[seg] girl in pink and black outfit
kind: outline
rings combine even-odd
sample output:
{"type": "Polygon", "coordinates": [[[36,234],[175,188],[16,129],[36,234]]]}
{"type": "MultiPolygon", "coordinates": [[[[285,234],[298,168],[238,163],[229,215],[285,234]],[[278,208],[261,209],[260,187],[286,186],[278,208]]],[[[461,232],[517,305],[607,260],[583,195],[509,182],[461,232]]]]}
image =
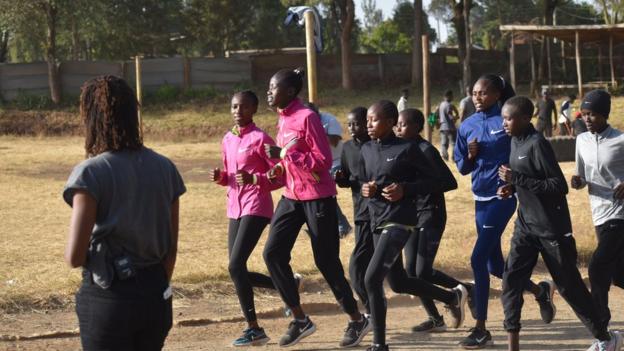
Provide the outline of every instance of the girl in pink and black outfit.
{"type": "Polygon", "coordinates": [[[266,275],[247,271],[247,260],[255,247],[264,229],[268,224],[273,214],[273,203],[270,191],[281,187],[279,180],[269,180],[266,175],[267,171],[273,167],[276,162],[268,159],[264,150],[264,144],[275,145],[273,139],[254,124],[253,118],[258,106],[258,97],[252,91],[245,91],[234,94],[231,103],[231,111],[236,125],[223,137],[222,148],[223,169],[213,169],[210,173],[211,180],[228,188],[227,195],[227,215],[229,219],[228,240],[229,262],[229,272],[236,289],[240,304],[248,325],[242,336],[233,342],[234,346],[265,345],[270,339],[259,326],[256,317],[252,287],[274,288],[271,278],[266,275]]]}
{"type": "Polygon", "coordinates": [[[336,213],[336,190],[335,183],[330,174],[332,159],[329,143],[319,117],[316,113],[304,106],[297,96],[301,90],[303,83],[303,70],[280,70],[271,78],[267,98],[268,104],[278,110],[279,116],[277,143],[280,147],[266,146],[268,156],[279,162],[269,173],[270,177],[283,177],[285,185],[284,193],[277,206],[264,252],[264,258],[276,288],[286,304],[292,311],[294,318],[285,334],[279,342],[280,346],[292,346],[316,330],[315,325],[301,308],[297,286],[290,263],[291,252],[300,230],[304,223],[308,226],[315,263],[329,285],[336,299],[351,319],[340,346],[345,347],[356,346],[371,328],[370,323],[359,311],[350,286],[345,278],[342,264],[339,257],[339,244],[338,225],[336,213]]]}

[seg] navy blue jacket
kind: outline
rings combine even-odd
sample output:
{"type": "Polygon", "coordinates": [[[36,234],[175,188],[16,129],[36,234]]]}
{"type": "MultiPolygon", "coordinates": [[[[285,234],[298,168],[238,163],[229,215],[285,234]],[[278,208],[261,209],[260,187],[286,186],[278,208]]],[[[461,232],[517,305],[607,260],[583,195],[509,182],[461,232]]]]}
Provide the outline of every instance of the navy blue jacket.
{"type": "Polygon", "coordinates": [[[504,183],[498,179],[498,167],[509,162],[511,139],[505,132],[502,125],[501,108],[496,104],[487,110],[475,113],[460,124],[454,151],[454,160],[461,175],[472,174],[472,190],[476,200],[486,200],[496,197],[497,188],[504,183]],[[475,138],[479,144],[479,152],[473,161],[468,160],[468,143],[475,138]]]}

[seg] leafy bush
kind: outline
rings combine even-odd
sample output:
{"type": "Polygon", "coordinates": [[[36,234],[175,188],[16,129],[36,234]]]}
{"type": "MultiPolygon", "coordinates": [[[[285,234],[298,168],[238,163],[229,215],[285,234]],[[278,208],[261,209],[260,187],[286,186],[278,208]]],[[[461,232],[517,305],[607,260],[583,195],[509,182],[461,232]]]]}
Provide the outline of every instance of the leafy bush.
{"type": "Polygon", "coordinates": [[[185,101],[192,100],[208,100],[218,95],[218,93],[211,85],[206,87],[199,88],[193,89],[189,89],[182,92],[182,97],[185,101]]]}
{"type": "Polygon", "coordinates": [[[41,95],[31,94],[26,92],[22,90],[19,90],[17,95],[14,100],[10,101],[10,105],[20,110],[27,110],[48,109],[53,107],[53,103],[51,99],[48,95],[41,95]]]}

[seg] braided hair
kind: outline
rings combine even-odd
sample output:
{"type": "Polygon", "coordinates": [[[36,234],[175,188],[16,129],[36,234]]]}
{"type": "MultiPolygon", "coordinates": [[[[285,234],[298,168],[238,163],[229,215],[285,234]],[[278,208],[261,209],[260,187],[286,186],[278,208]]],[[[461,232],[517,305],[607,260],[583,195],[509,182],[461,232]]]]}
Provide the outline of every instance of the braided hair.
{"type": "Polygon", "coordinates": [[[398,110],[396,105],[392,101],[386,100],[380,100],[373,105],[380,113],[380,116],[391,119],[393,121],[393,125],[396,125],[398,118],[398,110]]]}
{"type": "Polygon", "coordinates": [[[80,115],[85,125],[86,130],[85,149],[87,157],[92,157],[107,151],[118,151],[126,149],[136,150],[142,147],[143,143],[138,120],[138,102],[134,92],[124,80],[111,74],[94,78],[84,83],[81,89],[80,102],[80,115]]]}

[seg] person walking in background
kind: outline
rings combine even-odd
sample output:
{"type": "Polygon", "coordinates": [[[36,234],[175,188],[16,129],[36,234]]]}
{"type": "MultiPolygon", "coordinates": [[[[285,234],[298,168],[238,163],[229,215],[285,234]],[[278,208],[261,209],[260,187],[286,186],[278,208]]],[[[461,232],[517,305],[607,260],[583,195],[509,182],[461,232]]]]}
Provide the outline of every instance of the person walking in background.
{"type": "MultiPolygon", "coordinates": [[[[475,214],[477,238],[471,257],[471,264],[475,281],[473,292],[476,324],[467,337],[459,343],[465,349],[475,349],[484,347],[492,343],[491,334],[486,328],[490,282],[490,274],[502,279],[504,267],[504,261],[501,249],[501,237],[506,226],[516,209],[516,197],[500,198],[497,193],[498,188],[503,185],[498,176],[498,170],[501,165],[508,164],[511,144],[511,138],[504,132],[501,114],[501,105],[515,94],[513,88],[500,76],[490,74],[479,77],[473,88],[473,99],[477,112],[459,126],[457,143],[454,152],[454,160],[460,173],[464,175],[471,174],[473,195],[475,202],[475,214]]],[[[553,285],[547,281],[541,282],[537,285],[529,281],[525,289],[534,294],[539,304],[542,320],[546,323],[550,323],[554,317],[555,311],[551,295],[542,292],[553,292],[553,285]]]]}
{"type": "Polygon", "coordinates": [[[313,111],[303,106],[298,97],[303,85],[304,73],[302,69],[289,70],[283,69],[274,74],[269,83],[267,94],[268,105],[277,109],[279,115],[277,141],[277,146],[265,145],[267,155],[278,163],[268,172],[269,179],[284,177],[285,189],[272,218],[269,235],[263,254],[264,259],[274,284],[286,304],[291,310],[294,318],[278,344],[283,347],[291,346],[315,332],[316,326],[302,308],[297,286],[290,263],[291,253],[303,223],[307,224],[315,263],[331,289],[336,299],[350,319],[340,346],[345,347],[356,346],[371,329],[369,321],[359,311],[350,286],[345,277],[339,254],[339,243],[336,202],[336,185],[330,174],[332,157],[328,141],[318,115],[313,111]]]}
{"type": "Polygon", "coordinates": [[[273,139],[255,125],[253,118],[258,106],[258,97],[251,91],[242,91],[233,95],[230,110],[235,124],[224,137],[222,143],[222,155],[223,169],[213,168],[209,174],[209,179],[217,184],[228,187],[227,196],[228,237],[229,273],[235,287],[239,302],[248,326],[240,337],[233,342],[233,346],[258,346],[266,344],[269,340],[263,328],[259,326],[255,312],[253,287],[257,287],[275,289],[270,277],[266,275],[247,271],[247,261],[255,247],[264,229],[269,223],[273,213],[273,202],[270,192],[282,186],[281,179],[268,180],[266,174],[277,162],[268,158],[265,152],[264,144],[275,145],[273,139]]]}
{"type": "MultiPolygon", "coordinates": [[[[324,130],[327,136],[329,142],[332,155],[332,166],[330,173],[334,176],[336,171],[340,168],[342,149],[343,151],[342,130],[340,124],[335,116],[326,112],[320,112],[316,105],[312,103],[304,103],[304,106],[308,107],[319,115],[324,130]]],[[[343,213],[339,205],[337,204],[338,227],[340,239],[346,237],[353,229],[345,215],[343,213]]]]}
{"type": "Polygon", "coordinates": [[[370,317],[370,307],[364,279],[367,268],[374,251],[373,236],[371,228],[367,200],[361,196],[361,184],[366,181],[363,166],[364,162],[361,155],[361,147],[370,141],[366,126],[367,109],[363,107],[356,107],[350,111],[347,117],[347,126],[352,139],[344,143],[341,158],[341,164],[334,176],[338,186],[351,189],[354,213],[353,217],[355,228],[355,243],[349,264],[349,273],[352,286],[366,310],[370,317]]]}
{"type": "Polygon", "coordinates": [[[82,267],[82,283],[76,297],[76,309],[83,350],[161,350],[172,324],[172,293],[170,282],[176,262],[178,238],[179,198],[186,190],[184,183],[174,164],[167,158],[144,146],[138,120],[138,104],[135,94],[123,79],[112,76],[101,76],[88,81],[83,85],[80,97],[80,114],[86,129],[85,150],[88,158],[73,168],[63,192],[63,200],[73,208],[64,260],[73,268],[82,267]]]}
{"type": "MultiPolygon", "coordinates": [[[[507,134],[513,136],[509,165],[501,165],[498,171],[499,178],[505,183],[498,188],[499,197],[507,198],[515,195],[518,199],[519,207],[513,235],[503,277],[503,291],[501,296],[505,317],[504,326],[508,333],[508,351],[518,351],[521,314],[523,302],[523,294],[540,254],[562,296],[574,311],[582,322],[597,340],[590,349],[610,351],[620,350],[622,340],[618,333],[609,333],[607,329],[608,321],[608,307],[605,313],[595,306],[577,267],[577,252],[566,195],[568,191],[566,181],[549,142],[535,130],[530,122],[533,112],[533,103],[527,97],[515,97],[508,100],[503,107],[504,128],[507,134]]],[[[616,264],[621,255],[624,241],[617,232],[618,240],[610,244],[615,244],[619,241],[620,250],[613,248],[609,263],[616,264]]],[[[604,277],[608,291],[612,275],[606,273],[604,277]]],[[[613,272],[615,268],[611,268],[607,265],[601,265],[602,269],[613,272]]],[[[590,266],[590,281],[592,271],[590,266]]],[[[554,285],[548,284],[551,289],[554,285]]]]}
{"type": "Polygon", "coordinates": [[[571,125],[571,130],[574,136],[577,136],[583,133],[588,131],[587,126],[584,120],[583,120],[581,111],[578,111],[574,113],[574,120],[571,125]]]}
{"type": "Polygon", "coordinates": [[[544,90],[538,102],[534,115],[538,117],[536,129],[546,137],[551,137],[556,126],[557,116],[557,111],[556,106],[554,100],[550,97],[550,93],[548,90],[544,90]]]}
{"type": "Polygon", "coordinates": [[[458,118],[458,113],[456,108],[452,103],[453,97],[453,93],[451,90],[447,90],[444,95],[444,99],[440,104],[438,108],[439,124],[440,133],[441,155],[444,160],[448,162],[449,158],[448,150],[449,144],[453,150],[456,140],[457,128],[456,130],[455,122],[458,118]]]}
{"type": "MultiPolygon", "coordinates": [[[[397,137],[415,142],[426,159],[426,165],[437,175],[442,187],[440,191],[419,196],[417,200],[417,216],[416,233],[410,237],[405,247],[406,267],[407,274],[446,288],[453,288],[461,284],[470,292],[472,285],[461,282],[440,271],[433,269],[433,265],[445,227],[447,217],[444,192],[453,190],[457,188],[457,183],[449,168],[442,159],[437,149],[430,143],[421,137],[420,133],[424,127],[424,117],[421,111],[414,109],[407,109],[400,113],[396,130],[397,137]]],[[[422,304],[428,315],[427,320],[412,328],[413,332],[441,332],[446,330],[446,324],[437,309],[433,300],[421,297],[422,304]]]]}
{"type": "Polygon", "coordinates": [[[472,88],[469,84],[465,88],[465,92],[466,96],[460,100],[459,106],[460,114],[460,123],[462,122],[476,112],[474,104],[472,100],[472,88]]]}
{"type": "Polygon", "coordinates": [[[560,113],[558,121],[559,125],[559,135],[561,136],[572,135],[571,128],[571,121],[573,117],[572,115],[573,111],[573,104],[576,98],[576,95],[570,93],[562,103],[560,109],[560,113]]]}
{"type": "Polygon", "coordinates": [[[611,97],[605,90],[596,90],[588,92],[581,103],[581,112],[590,132],[578,135],[576,139],[576,174],[571,177],[571,187],[578,190],[588,186],[593,222],[595,227],[598,243],[589,264],[589,275],[592,296],[603,325],[608,325],[611,319],[611,315],[608,304],[609,291],[612,283],[624,290],[624,133],[608,124],[608,120],[611,108],[611,97]]]}
{"type": "Polygon", "coordinates": [[[401,92],[401,96],[397,103],[397,108],[399,112],[400,112],[408,108],[408,102],[409,90],[407,89],[402,89],[401,92]]]}

